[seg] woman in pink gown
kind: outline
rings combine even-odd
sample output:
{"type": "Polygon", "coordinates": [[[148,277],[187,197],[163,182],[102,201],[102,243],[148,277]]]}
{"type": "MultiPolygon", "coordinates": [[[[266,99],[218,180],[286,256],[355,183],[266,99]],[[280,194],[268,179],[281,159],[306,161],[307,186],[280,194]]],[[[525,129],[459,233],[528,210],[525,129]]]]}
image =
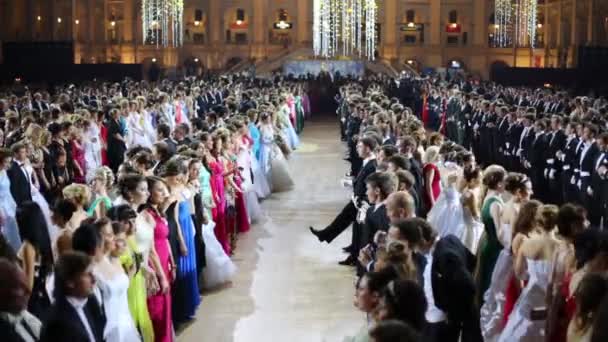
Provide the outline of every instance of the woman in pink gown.
{"type": "Polygon", "coordinates": [[[142,213],[149,224],[154,225],[154,253],[152,253],[150,262],[161,268],[163,273],[159,278],[159,290],[154,294],[148,296],[147,303],[150,316],[154,330],[155,342],[173,342],[172,307],[171,289],[168,284],[174,280],[175,264],[171,251],[169,243],[169,229],[167,221],[159,212],[159,208],[169,195],[167,188],[163,180],[157,177],[148,177],[148,184],[150,194],[149,207],[142,213]]]}
{"type": "Polygon", "coordinates": [[[212,159],[209,160],[209,166],[211,170],[211,177],[210,181],[212,190],[214,196],[215,208],[212,209],[212,218],[216,225],[214,230],[216,237],[222,246],[226,254],[230,255],[231,250],[230,245],[230,240],[226,228],[226,202],[224,182],[224,170],[223,163],[220,158],[222,153],[222,141],[221,136],[215,135],[212,139],[213,148],[212,151],[212,159]]]}

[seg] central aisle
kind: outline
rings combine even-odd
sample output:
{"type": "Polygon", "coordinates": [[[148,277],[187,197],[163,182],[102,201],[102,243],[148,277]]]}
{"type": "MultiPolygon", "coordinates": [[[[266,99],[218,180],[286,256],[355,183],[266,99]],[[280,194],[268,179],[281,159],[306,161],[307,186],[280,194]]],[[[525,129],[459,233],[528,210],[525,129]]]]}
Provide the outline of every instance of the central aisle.
{"type": "Polygon", "coordinates": [[[322,118],[307,123],[301,138],[302,143],[289,162],[296,187],[292,191],[273,195],[261,204],[268,219],[255,225],[250,232],[240,237],[234,260],[238,268],[232,287],[204,295],[195,321],[180,334],[178,341],[183,342],[262,342],[283,341],[294,342],[341,341],[345,335],[354,335],[365,322],[364,316],[353,307],[354,283],[354,269],[336,264],[345,257],[340,248],[350,244],[350,229],[330,245],[319,243],[307,229],[311,225],[320,228],[329,223],[349,199],[353,190],[341,188],[340,180],[347,168],[343,161],[344,147],[339,141],[338,125],[335,118],[322,118]]]}

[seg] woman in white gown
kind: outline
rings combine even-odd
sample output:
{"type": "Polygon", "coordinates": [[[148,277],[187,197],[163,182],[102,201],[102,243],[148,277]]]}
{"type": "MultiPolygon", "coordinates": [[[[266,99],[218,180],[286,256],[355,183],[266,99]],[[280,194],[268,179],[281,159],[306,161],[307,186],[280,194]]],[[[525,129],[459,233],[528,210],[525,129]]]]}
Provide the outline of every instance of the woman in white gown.
{"type": "Polygon", "coordinates": [[[500,253],[493,271],[491,284],[484,296],[484,302],[480,312],[480,322],[482,334],[485,341],[491,342],[497,340],[503,327],[504,313],[505,305],[507,297],[507,290],[510,282],[515,280],[513,270],[513,255],[511,251],[512,233],[512,228],[519,216],[521,205],[529,200],[532,193],[531,183],[526,175],[518,173],[510,173],[505,180],[505,190],[509,193],[510,198],[505,204],[503,208],[501,219],[502,226],[499,230],[498,237],[504,248],[500,253]]]}
{"type": "Polygon", "coordinates": [[[463,170],[463,177],[459,186],[456,185],[458,178],[457,172],[450,174],[447,179],[448,186],[442,192],[438,200],[428,214],[427,218],[428,222],[438,230],[440,236],[454,235],[475,255],[477,250],[477,245],[483,231],[483,226],[479,220],[479,215],[477,207],[476,190],[481,185],[481,173],[479,168],[474,167],[463,170]]]}
{"type": "Polygon", "coordinates": [[[52,224],[50,210],[49,206],[46,200],[43,196],[40,191],[40,184],[37,175],[28,159],[25,164],[24,170],[25,169],[31,182],[31,187],[30,185],[32,200],[38,204],[42,211],[46,220],[49,231],[49,235],[52,242],[57,237],[58,233],[55,226],[52,224]]]}
{"type": "Polygon", "coordinates": [[[21,248],[21,239],[15,216],[17,207],[10,191],[10,180],[8,177],[6,170],[10,165],[11,159],[11,152],[7,149],[0,149],[0,224],[1,232],[15,252],[21,248]]]}
{"type": "Polygon", "coordinates": [[[533,342],[545,340],[545,319],[534,319],[535,309],[546,307],[546,297],[549,284],[549,278],[552,267],[552,259],[559,242],[553,233],[557,223],[558,209],[555,205],[543,205],[538,209],[537,217],[540,233],[524,241],[519,249],[514,268],[515,274],[519,279],[527,279],[527,283],[518,299],[505,327],[497,341],[502,342],[516,341],[521,342],[533,342]]]}
{"type": "Polygon", "coordinates": [[[243,193],[246,207],[250,222],[256,222],[261,218],[262,214],[257,195],[253,184],[252,175],[251,143],[247,126],[242,123],[237,123],[238,134],[233,135],[233,142],[237,153],[237,162],[238,166],[241,170],[239,173],[242,179],[241,186],[243,193]]]}
{"type": "Polygon", "coordinates": [[[111,222],[107,219],[103,218],[96,221],[95,225],[103,237],[103,256],[95,262],[93,270],[98,287],[101,292],[103,300],[103,307],[107,320],[104,332],[104,338],[106,342],[122,342],[141,341],[139,334],[129,310],[129,303],[127,295],[130,281],[123,269],[118,258],[113,258],[112,254],[116,248],[111,222]]]}
{"type": "Polygon", "coordinates": [[[86,168],[87,182],[91,182],[97,169],[102,166],[102,160],[101,156],[102,144],[100,127],[98,126],[97,122],[91,120],[88,125],[84,130],[84,155],[86,168]]]}

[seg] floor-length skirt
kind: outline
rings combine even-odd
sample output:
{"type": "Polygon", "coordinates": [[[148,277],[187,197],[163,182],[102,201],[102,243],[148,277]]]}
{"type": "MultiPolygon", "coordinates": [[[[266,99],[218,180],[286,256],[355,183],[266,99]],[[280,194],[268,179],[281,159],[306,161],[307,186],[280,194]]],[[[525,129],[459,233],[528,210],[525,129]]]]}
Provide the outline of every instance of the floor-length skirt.
{"type": "Polygon", "coordinates": [[[207,265],[203,270],[202,282],[205,289],[211,289],[230,281],[236,271],[236,267],[229,257],[220,243],[217,239],[214,232],[215,222],[209,220],[209,223],[203,226],[203,238],[205,242],[205,254],[207,265]]]}
{"type": "Polygon", "coordinates": [[[1,233],[5,238],[14,251],[18,251],[21,246],[22,242],[20,235],[18,226],[15,217],[15,211],[9,206],[4,203],[0,203],[0,219],[2,220],[0,224],[1,233]]]}
{"type": "Polygon", "coordinates": [[[285,158],[279,148],[275,145],[274,152],[272,155],[271,166],[271,177],[270,181],[271,187],[273,192],[282,192],[291,190],[295,186],[289,170],[288,164],[285,158]]]}
{"type": "Polygon", "coordinates": [[[254,158],[252,158],[253,188],[258,198],[262,199],[265,198],[271,194],[271,190],[266,176],[262,168],[260,163],[254,158]]]}
{"type": "MultiPolygon", "coordinates": [[[[236,222],[238,233],[244,233],[250,231],[250,224],[249,217],[245,201],[245,192],[237,192],[235,195],[236,222]]],[[[237,186],[242,187],[241,181],[237,179],[236,184],[237,186]]]]}
{"type": "Polygon", "coordinates": [[[129,307],[132,317],[137,328],[142,337],[144,342],[154,342],[154,330],[148,309],[145,279],[142,269],[135,274],[131,280],[128,292],[129,307]]]}
{"type": "Polygon", "coordinates": [[[38,204],[44,216],[45,220],[47,224],[48,233],[51,241],[55,241],[55,239],[59,233],[56,226],[52,223],[51,218],[51,214],[49,206],[46,200],[39,191],[35,190],[32,193],[32,200],[38,204]]]}
{"type": "Polygon", "coordinates": [[[230,244],[228,236],[226,229],[226,202],[216,203],[216,207],[212,209],[212,215],[213,221],[217,223],[214,226],[214,231],[216,238],[219,242],[226,253],[230,255],[230,244]]]}
{"type": "Polygon", "coordinates": [[[179,203],[178,212],[178,218],[181,229],[182,236],[188,252],[187,256],[179,256],[179,260],[177,274],[177,278],[174,284],[173,295],[173,317],[175,323],[182,323],[193,318],[200,303],[196,262],[195,232],[189,207],[190,203],[185,201],[179,203]]]}
{"type": "MultiPolygon", "coordinates": [[[[147,301],[150,318],[153,324],[155,340],[157,342],[173,342],[172,308],[171,289],[166,293],[162,293],[162,291],[148,297],[147,301]]],[[[155,248],[164,272],[168,280],[170,280],[169,261],[169,249],[167,245],[163,248],[155,248]]]]}
{"type": "Polygon", "coordinates": [[[491,342],[497,340],[504,326],[503,321],[506,298],[506,293],[510,278],[513,274],[513,261],[508,249],[503,249],[500,253],[493,271],[490,286],[484,295],[484,302],[481,308],[480,315],[480,322],[482,334],[484,341],[491,342]]]}
{"type": "Polygon", "coordinates": [[[252,190],[244,192],[245,203],[250,223],[255,223],[262,219],[263,213],[256,192],[252,190]]]}

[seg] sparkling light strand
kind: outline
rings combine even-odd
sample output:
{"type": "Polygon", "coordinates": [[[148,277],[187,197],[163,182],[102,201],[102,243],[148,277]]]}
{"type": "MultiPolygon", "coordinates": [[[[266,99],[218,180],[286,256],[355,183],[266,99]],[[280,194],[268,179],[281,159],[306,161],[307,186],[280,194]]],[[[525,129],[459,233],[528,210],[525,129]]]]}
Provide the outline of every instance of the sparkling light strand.
{"type": "Polygon", "coordinates": [[[375,0],[313,0],[313,51],[316,56],[327,57],[334,57],[339,54],[365,56],[370,59],[374,58],[376,47],[375,25],[376,27],[377,6],[375,0]]]}
{"type": "Polygon", "coordinates": [[[183,18],[184,0],[142,0],[142,30],[144,42],[158,46],[167,47],[171,46],[176,47],[183,45],[183,18]]]}
{"type": "Polygon", "coordinates": [[[511,41],[510,30],[512,24],[511,20],[512,14],[513,9],[511,0],[495,0],[495,21],[494,36],[494,40],[495,46],[500,47],[507,47],[511,41]]]}

